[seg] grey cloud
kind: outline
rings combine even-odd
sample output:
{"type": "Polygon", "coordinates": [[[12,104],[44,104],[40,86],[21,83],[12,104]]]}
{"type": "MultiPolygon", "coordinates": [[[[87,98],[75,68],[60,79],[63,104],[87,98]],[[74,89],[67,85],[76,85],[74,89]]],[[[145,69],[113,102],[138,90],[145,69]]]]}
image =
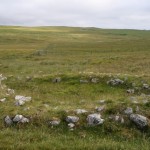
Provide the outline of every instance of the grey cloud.
{"type": "Polygon", "coordinates": [[[1,0],[0,5],[0,25],[17,25],[36,26],[45,25],[49,26],[53,25],[62,26],[91,26],[105,28],[123,28],[146,29],[150,29],[150,0],[144,0],[137,2],[137,0],[79,0],[1,0]]]}

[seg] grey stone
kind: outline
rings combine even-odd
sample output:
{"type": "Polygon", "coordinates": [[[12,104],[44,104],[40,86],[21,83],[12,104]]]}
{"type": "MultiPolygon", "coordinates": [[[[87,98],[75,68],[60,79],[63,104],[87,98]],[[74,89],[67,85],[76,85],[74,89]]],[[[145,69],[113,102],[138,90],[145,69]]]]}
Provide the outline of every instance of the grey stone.
{"type": "Polygon", "coordinates": [[[126,115],[129,115],[133,113],[133,109],[131,107],[127,107],[126,111],[125,109],[124,112],[126,115]]]}
{"type": "Polygon", "coordinates": [[[89,112],[84,109],[77,109],[75,110],[76,114],[83,114],[89,112]]]}
{"type": "Polygon", "coordinates": [[[102,104],[106,102],[106,100],[99,100],[98,103],[102,104]]]}
{"type": "Polygon", "coordinates": [[[112,79],[109,81],[107,81],[107,84],[110,84],[114,86],[116,85],[123,84],[125,82],[123,80],[119,79],[112,79]]]}
{"type": "Polygon", "coordinates": [[[75,126],[75,124],[73,123],[69,123],[68,126],[70,128],[74,128],[75,126]]]}
{"type": "Polygon", "coordinates": [[[92,78],[91,81],[93,83],[98,83],[99,81],[99,79],[97,78],[92,78]]]}
{"type": "Polygon", "coordinates": [[[130,116],[130,120],[134,122],[140,129],[143,129],[148,126],[148,119],[144,116],[137,114],[131,114],[130,116]]]}
{"type": "Polygon", "coordinates": [[[25,104],[25,102],[31,101],[31,97],[27,97],[19,95],[16,95],[15,98],[16,102],[15,105],[17,106],[21,106],[25,104]]]}
{"type": "Polygon", "coordinates": [[[135,90],[133,89],[129,89],[128,88],[127,93],[132,94],[134,94],[135,90]]]}
{"type": "Polygon", "coordinates": [[[13,123],[12,119],[8,116],[7,116],[4,118],[5,124],[9,126],[13,124],[13,123]]]}
{"type": "Polygon", "coordinates": [[[22,120],[23,118],[23,116],[21,115],[17,115],[13,118],[13,122],[18,122],[22,120]]]}
{"type": "Polygon", "coordinates": [[[2,98],[4,99],[0,99],[0,102],[5,102],[6,100],[6,98],[2,98]]]}
{"type": "Polygon", "coordinates": [[[66,119],[67,122],[70,123],[75,123],[79,121],[79,117],[75,116],[67,116],[66,119]]]}
{"type": "Polygon", "coordinates": [[[24,117],[18,122],[23,123],[29,123],[29,119],[24,117]]]}
{"type": "Polygon", "coordinates": [[[94,108],[96,109],[96,111],[100,112],[104,110],[105,108],[105,106],[102,106],[94,108]]]}
{"type": "Polygon", "coordinates": [[[58,126],[59,125],[61,121],[59,120],[53,120],[49,122],[49,125],[54,126],[58,126]]]}
{"type": "Polygon", "coordinates": [[[143,84],[143,88],[145,89],[149,89],[149,85],[147,84],[143,84]]]}
{"type": "Polygon", "coordinates": [[[29,121],[29,119],[24,117],[23,115],[17,115],[13,118],[13,122],[18,123],[28,123],[29,121]]]}
{"type": "Polygon", "coordinates": [[[86,80],[80,79],[80,83],[88,83],[88,80],[86,80]]]}
{"type": "Polygon", "coordinates": [[[87,116],[87,120],[88,124],[89,125],[93,126],[103,124],[104,120],[105,119],[101,119],[101,115],[99,114],[91,114],[87,116]]]}
{"type": "Polygon", "coordinates": [[[7,93],[10,95],[16,94],[14,93],[16,92],[12,89],[7,89],[7,93]]]}
{"type": "Polygon", "coordinates": [[[52,80],[53,83],[57,83],[61,82],[61,78],[59,77],[57,77],[52,80]]]}

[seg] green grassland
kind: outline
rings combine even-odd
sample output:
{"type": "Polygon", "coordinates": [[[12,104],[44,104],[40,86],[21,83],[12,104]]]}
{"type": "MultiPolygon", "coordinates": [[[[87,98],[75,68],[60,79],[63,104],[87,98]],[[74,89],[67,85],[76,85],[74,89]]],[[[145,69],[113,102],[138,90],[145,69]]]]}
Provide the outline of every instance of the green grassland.
{"type": "Polygon", "coordinates": [[[85,109],[89,111],[94,111],[96,106],[100,106],[98,100],[106,99],[106,109],[102,114],[103,119],[107,118],[112,114],[122,113],[125,108],[129,106],[135,110],[138,105],[140,109],[140,113],[150,119],[150,102],[146,104],[141,103],[135,104],[131,103],[130,96],[141,99],[141,93],[150,94],[150,90],[138,90],[133,94],[127,94],[126,90],[132,87],[132,83],[136,83],[140,88],[144,82],[150,84],[150,31],[143,30],[121,30],[90,28],[56,27],[22,27],[0,26],[0,73],[7,77],[7,80],[2,82],[8,87],[15,90],[15,95],[10,96],[5,96],[6,90],[1,88],[0,95],[0,99],[6,97],[6,102],[0,104],[0,149],[14,149],[18,150],[29,149],[33,150],[42,149],[74,149],[97,150],[101,149],[112,150],[149,150],[150,144],[150,129],[143,131],[139,130],[136,126],[127,119],[123,125],[115,122],[111,122],[106,119],[103,125],[93,127],[89,127],[86,123],[86,115],[80,115],[80,121],[75,130],[71,131],[68,129],[67,124],[64,120],[67,115],[75,115],[74,110],[78,108],[85,109]],[[17,114],[21,114],[30,118],[31,123],[23,125],[18,124],[11,127],[6,127],[3,120],[6,115],[13,116],[17,114]],[[14,106],[14,96],[16,95],[32,96],[32,101],[22,106],[14,106]],[[126,81],[124,85],[114,86],[107,85],[107,81],[116,77],[126,81]],[[61,124],[57,127],[52,128],[47,125],[47,121],[54,117],[60,118],[62,120],[61,124]],[[80,79],[90,80],[93,76],[99,79],[99,83],[80,83],[80,79]],[[52,83],[54,77],[62,77],[61,83],[52,83]]]}

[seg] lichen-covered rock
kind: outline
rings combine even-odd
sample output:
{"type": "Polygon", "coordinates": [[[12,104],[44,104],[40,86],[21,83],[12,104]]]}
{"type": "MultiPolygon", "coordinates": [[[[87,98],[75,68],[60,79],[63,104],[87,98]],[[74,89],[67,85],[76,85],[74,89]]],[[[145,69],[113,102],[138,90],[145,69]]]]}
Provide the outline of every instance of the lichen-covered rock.
{"type": "Polygon", "coordinates": [[[126,111],[125,109],[124,112],[126,115],[129,115],[133,113],[133,109],[131,107],[127,107],[126,111]]]}
{"type": "Polygon", "coordinates": [[[95,126],[96,125],[103,124],[104,120],[105,119],[102,119],[100,114],[91,114],[87,116],[87,119],[88,125],[95,126]]]}
{"type": "Polygon", "coordinates": [[[13,123],[12,119],[8,116],[7,115],[4,119],[5,124],[9,126],[13,124],[13,123]]]}
{"type": "Polygon", "coordinates": [[[130,116],[130,120],[134,122],[140,129],[143,129],[148,126],[148,119],[144,116],[137,114],[131,114],[130,116]]]}
{"type": "Polygon", "coordinates": [[[67,116],[66,119],[67,122],[70,123],[75,123],[79,121],[79,117],[75,116],[67,116]]]}

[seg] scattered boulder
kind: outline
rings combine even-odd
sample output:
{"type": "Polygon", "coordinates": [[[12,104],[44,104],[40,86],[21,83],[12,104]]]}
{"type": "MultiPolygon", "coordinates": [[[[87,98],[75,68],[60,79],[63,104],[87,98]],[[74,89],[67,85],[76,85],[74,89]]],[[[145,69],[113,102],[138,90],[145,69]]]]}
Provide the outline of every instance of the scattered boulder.
{"type": "Polygon", "coordinates": [[[98,114],[94,113],[96,114],[91,114],[87,116],[87,119],[88,125],[93,126],[101,124],[103,124],[104,120],[105,119],[102,119],[100,114],[98,114]]]}
{"type": "Polygon", "coordinates": [[[76,114],[83,114],[89,112],[84,109],[77,109],[75,110],[76,114]]]}
{"type": "Polygon", "coordinates": [[[125,109],[124,112],[126,115],[129,115],[133,113],[133,109],[131,107],[127,107],[126,111],[125,109]]]}
{"type": "Polygon", "coordinates": [[[12,119],[8,116],[7,115],[4,119],[5,124],[9,126],[13,124],[13,123],[12,119]]]}
{"type": "Polygon", "coordinates": [[[52,80],[53,83],[57,83],[61,82],[61,78],[59,77],[57,77],[52,80]]]}
{"type": "Polygon", "coordinates": [[[144,116],[137,114],[131,114],[130,116],[130,120],[134,122],[140,129],[143,129],[148,126],[148,119],[144,116]]]}
{"type": "Polygon", "coordinates": [[[122,116],[118,115],[113,115],[108,118],[116,122],[123,124],[124,122],[124,118],[122,116]]]}
{"type": "Polygon", "coordinates": [[[79,121],[79,117],[75,116],[67,116],[66,119],[67,122],[70,123],[75,123],[79,121]]]}
{"type": "Polygon", "coordinates": [[[123,80],[119,79],[112,79],[109,81],[107,81],[107,84],[114,85],[112,86],[123,84],[125,82],[123,80]]]}

